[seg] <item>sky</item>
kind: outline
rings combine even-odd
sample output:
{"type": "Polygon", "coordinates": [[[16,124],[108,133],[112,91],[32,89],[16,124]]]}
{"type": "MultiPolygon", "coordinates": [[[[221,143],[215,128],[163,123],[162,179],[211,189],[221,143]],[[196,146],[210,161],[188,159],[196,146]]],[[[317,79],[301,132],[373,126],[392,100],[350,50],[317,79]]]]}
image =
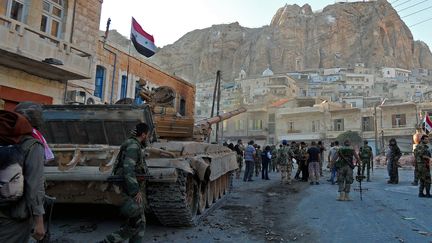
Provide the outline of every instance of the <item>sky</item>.
{"type": "MultiPolygon", "coordinates": [[[[115,29],[123,35],[129,37],[131,20],[132,15],[139,22],[145,31],[154,36],[156,46],[161,47],[173,43],[187,33],[196,29],[203,29],[215,24],[226,24],[234,22],[239,22],[241,26],[252,28],[260,27],[270,24],[272,18],[278,9],[286,4],[296,4],[300,6],[307,3],[311,6],[313,11],[319,10],[330,4],[342,1],[326,0],[311,0],[309,1],[297,0],[292,1],[282,0],[165,0],[103,0],[100,29],[105,31],[107,19],[111,17],[111,24],[110,29],[115,29]]],[[[415,40],[421,40],[427,43],[432,50],[432,19],[428,20],[432,17],[432,0],[389,0],[398,12],[401,17],[412,14],[413,15],[402,18],[408,26],[414,25],[424,20],[429,21],[410,27],[415,40]]]]}

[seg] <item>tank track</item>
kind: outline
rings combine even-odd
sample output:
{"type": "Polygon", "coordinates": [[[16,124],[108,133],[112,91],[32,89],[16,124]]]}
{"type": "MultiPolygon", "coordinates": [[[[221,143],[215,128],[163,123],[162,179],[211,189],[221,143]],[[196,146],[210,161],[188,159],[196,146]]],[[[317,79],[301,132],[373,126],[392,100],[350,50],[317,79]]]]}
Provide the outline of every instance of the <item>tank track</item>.
{"type": "MultiPolygon", "coordinates": [[[[219,207],[226,197],[222,196],[222,198],[218,200],[202,214],[193,213],[190,206],[187,202],[186,179],[187,174],[178,169],[179,175],[176,183],[148,183],[147,188],[147,200],[151,209],[154,214],[163,225],[175,227],[194,226],[210,212],[219,207]]],[[[232,179],[229,175],[229,185],[231,185],[232,179]]]]}

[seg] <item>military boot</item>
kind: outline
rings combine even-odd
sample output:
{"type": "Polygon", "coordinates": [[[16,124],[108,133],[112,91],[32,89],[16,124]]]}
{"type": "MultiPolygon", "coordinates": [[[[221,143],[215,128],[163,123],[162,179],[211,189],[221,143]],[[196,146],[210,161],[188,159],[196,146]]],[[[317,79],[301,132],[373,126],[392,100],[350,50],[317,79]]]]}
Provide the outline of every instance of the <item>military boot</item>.
{"type": "Polygon", "coordinates": [[[349,197],[349,193],[347,191],[345,194],[344,201],[351,201],[353,200],[349,197]]]}
{"type": "Polygon", "coordinates": [[[423,193],[424,187],[425,186],[420,185],[419,190],[419,195],[418,196],[422,198],[427,196],[423,193]]]}
{"type": "Polygon", "coordinates": [[[340,192],[339,197],[335,200],[340,201],[344,201],[345,196],[345,192],[340,192]]]}
{"type": "Polygon", "coordinates": [[[426,193],[425,197],[430,198],[431,198],[430,189],[431,189],[431,185],[426,185],[426,193]]]}

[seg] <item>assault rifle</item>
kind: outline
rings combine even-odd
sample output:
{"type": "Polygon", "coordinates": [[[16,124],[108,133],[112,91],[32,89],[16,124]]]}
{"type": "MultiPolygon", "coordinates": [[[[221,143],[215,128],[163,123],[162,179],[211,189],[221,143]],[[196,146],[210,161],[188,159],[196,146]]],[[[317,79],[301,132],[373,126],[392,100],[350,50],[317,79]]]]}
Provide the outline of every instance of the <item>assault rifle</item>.
{"type": "Polygon", "coordinates": [[[339,150],[338,153],[339,157],[349,165],[352,170],[353,168],[354,170],[355,166],[352,162],[352,161],[349,160],[344,157],[340,152],[339,150]]]}
{"type": "MultiPolygon", "coordinates": [[[[124,176],[120,175],[112,175],[107,178],[108,183],[109,182],[123,182],[124,180],[124,176]]],[[[137,174],[136,177],[138,181],[144,181],[153,178],[153,176],[149,175],[141,174],[137,174]]]]}
{"type": "Polygon", "coordinates": [[[359,183],[359,189],[355,188],[354,191],[359,191],[360,193],[360,198],[362,202],[362,195],[363,191],[369,190],[365,188],[362,188],[362,181],[366,178],[363,174],[362,176],[361,170],[361,166],[359,162],[357,170],[356,181],[360,182],[359,183]]]}

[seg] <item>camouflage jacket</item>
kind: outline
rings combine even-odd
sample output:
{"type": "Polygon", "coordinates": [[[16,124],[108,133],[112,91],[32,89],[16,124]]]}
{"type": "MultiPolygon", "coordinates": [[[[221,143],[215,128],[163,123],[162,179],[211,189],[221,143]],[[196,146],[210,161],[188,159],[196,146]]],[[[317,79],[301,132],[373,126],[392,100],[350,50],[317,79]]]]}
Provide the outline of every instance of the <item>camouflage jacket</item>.
{"type": "Polygon", "coordinates": [[[352,146],[341,146],[338,150],[338,159],[336,162],[336,166],[339,167],[343,167],[344,165],[348,165],[349,163],[353,164],[353,159],[355,152],[352,146]]]}
{"type": "Polygon", "coordinates": [[[271,161],[273,162],[271,163],[276,163],[278,158],[277,155],[278,157],[278,150],[275,148],[273,148],[271,152],[272,157],[271,161]]]}
{"type": "Polygon", "coordinates": [[[299,147],[297,146],[291,146],[291,150],[293,158],[294,158],[298,161],[297,162],[302,158],[300,158],[301,156],[301,152],[299,147]]]}
{"type": "Polygon", "coordinates": [[[425,156],[431,157],[431,152],[430,154],[429,147],[425,144],[418,144],[415,149],[414,152],[415,160],[417,164],[425,164],[425,159],[422,157],[425,156]]]}
{"type": "Polygon", "coordinates": [[[308,147],[303,147],[299,149],[299,159],[302,161],[306,161],[308,147]]]}
{"type": "Polygon", "coordinates": [[[280,150],[279,148],[278,157],[278,164],[281,165],[286,165],[292,163],[291,159],[293,156],[291,149],[287,146],[283,146],[280,150]]]}
{"type": "Polygon", "coordinates": [[[359,153],[359,157],[363,160],[370,160],[372,156],[372,148],[369,146],[362,146],[361,148],[360,146],[359,153]]]}
{"type": "Polygon", "coordinates": [[[139,183],[136,177],[136,174],[148,174],[148,169],[144,157],[144,151],[143,153],[144,146],[140,143],[136,137],[131,137],[124,142],[120,147],[120,151],[113,169],[113,175],[119,175],[124,176],[125,183],[123,185],[126,193],[130,196],[135,196],[139,192],[142,187],[142,183],[139,183]]]}
{"type": "Polygon", "coordinates": [[[262,162],[262,160],[261,156],[262,150],[257,148],[256,150],[256,154],[257,156],[255,158],[255,162],[260,163],[262,162]]]}

